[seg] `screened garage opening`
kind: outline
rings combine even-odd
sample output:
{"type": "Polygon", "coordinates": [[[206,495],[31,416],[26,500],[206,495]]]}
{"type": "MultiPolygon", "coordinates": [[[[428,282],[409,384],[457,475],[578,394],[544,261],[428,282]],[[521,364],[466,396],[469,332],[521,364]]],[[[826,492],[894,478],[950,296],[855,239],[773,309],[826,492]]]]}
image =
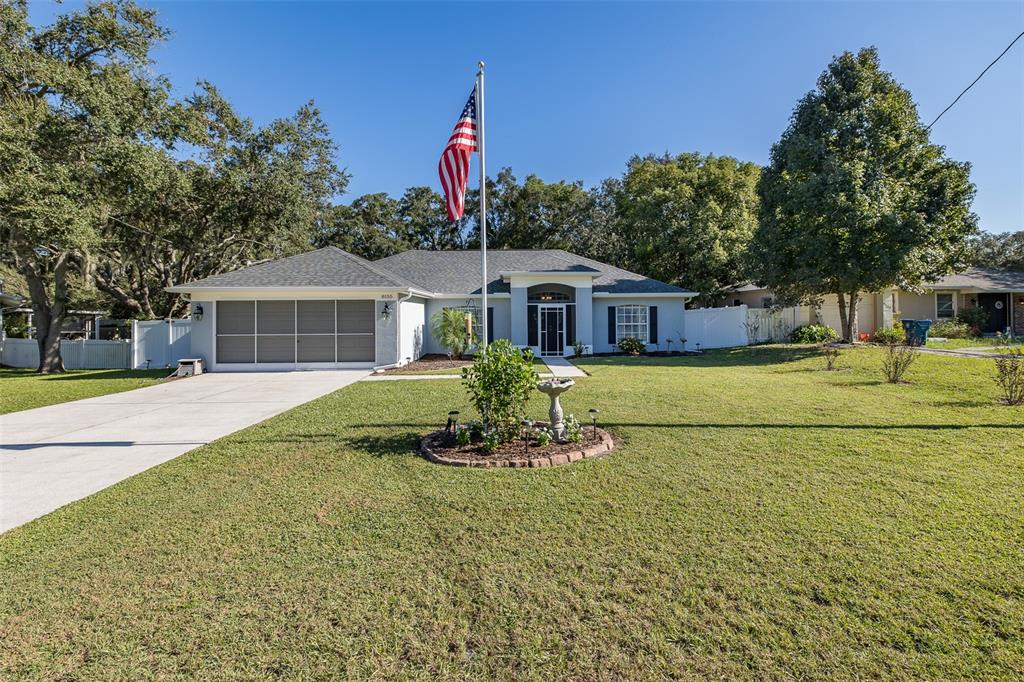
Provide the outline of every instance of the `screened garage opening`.
{"type": "Polygon", "coordinates": [[[216,365],[325,366],[340,363],[373,363],[375,359],[375,305],[373,300],[262,300],[258,301],[219,301],[216,305],[216,365]]]}

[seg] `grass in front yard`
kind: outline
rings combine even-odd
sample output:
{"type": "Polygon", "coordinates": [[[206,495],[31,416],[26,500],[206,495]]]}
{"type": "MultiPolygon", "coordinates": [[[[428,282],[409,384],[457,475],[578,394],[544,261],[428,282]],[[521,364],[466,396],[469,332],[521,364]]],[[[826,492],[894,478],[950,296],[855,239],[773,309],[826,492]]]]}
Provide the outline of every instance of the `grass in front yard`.
{"type": "MultiPolygon", "coordinates": [[[[955,339],[947,339],[944,341],[937,341],[929,339],[927,343],[927,347],[933,347],[937,349],[956,349],[977,347],[994,346],[999,345],[1006,340],[998,340],[994,337],[979,337],[977,338],[955,339]]],[[[1020,346],[1022,342],[1018,339],[1012,339],[1009,344],[1011,346],[1020,346]]]]}
{"type": "Polygon", "coordinates": [[[157,383],[171,372],[167,369],[145,370],[73,370],[60,374],[40,375],[29,369],[0,368],[0,414],[7,413],[135,389],[157,383]]]}
{"type": "MultiPolygon", "coordinates": [[[[436,466],[411,453],[419,434],[442,425],[449,409],[471,410],[457,381],[362,382],[169,462],[0,537],[0,677],[345,677],[490,679],[815,678],[1009,678],[1024,672],[1024,411],[996,404],[991,362],[923,354],[908,372],[908,386],[883,382],[878,348],[845,350],[835,373],[807,348],[760,347],[684,358],[590,358],[577,362],[592,374],[563,396],[565,410],[582,416],[592,406],[624,444],[608,458],[545,470],[473,470],[436,466]]],[[[531,410],[542,417],[546,402],[538,393],[531,410]]]]}

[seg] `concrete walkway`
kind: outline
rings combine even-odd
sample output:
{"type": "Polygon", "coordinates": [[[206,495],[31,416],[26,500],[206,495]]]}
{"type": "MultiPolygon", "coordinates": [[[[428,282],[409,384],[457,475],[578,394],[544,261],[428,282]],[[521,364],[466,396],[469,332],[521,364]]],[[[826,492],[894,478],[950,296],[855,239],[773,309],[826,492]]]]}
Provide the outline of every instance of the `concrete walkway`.
{"type": "Polygon", "coordinates": [[[204,444],[247,427],[364,378],[368,371],[345,370],[305,372],[214,373],[165,383],[131,391],[23,411],[0,416],[0,532],[6,531],[204,444]]]}
{"type": "Polygon", "coordinates": [[[542,357],[542,359],[549,368],[554,377],[569,377],[574,378],[587,376],[587,374],[564,357],[542,357]]]}

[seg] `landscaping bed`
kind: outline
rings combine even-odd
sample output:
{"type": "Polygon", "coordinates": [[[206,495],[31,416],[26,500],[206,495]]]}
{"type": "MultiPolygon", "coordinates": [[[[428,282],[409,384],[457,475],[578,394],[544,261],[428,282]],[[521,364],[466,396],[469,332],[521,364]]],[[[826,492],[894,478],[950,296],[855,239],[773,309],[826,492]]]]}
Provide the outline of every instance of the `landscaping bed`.
{"type": "MultiPolygon", "coordinates": [[[[570,442],[560,443],[552,441],[542,447],[539,443],[536,434],[532,434],[527,441],[520,439],[501,444],[492,452],[486,451],[478,441],[459,446],[452,434],[444,431],[438,431],[427,435],[421,440],[420,451],[430,461],[441,464],[486,468],[507,467],[516,468],[557,466],[578,461],[582,459],[604,456],[615,448],[613,437],[602,429],[587,428],[584,432],[582,441],[577,443],[570,442]]],[[[542,423],[537,424],[541,427],[547,426],[542,423]]]]}
{"type": "Polygon", "coordinates": [[[454,373],[472,364],[472,359],[452,359],[444,354],[429,354],[400,367],[384,370],[388,374],[414,374],[437,373],[454,373]]]}

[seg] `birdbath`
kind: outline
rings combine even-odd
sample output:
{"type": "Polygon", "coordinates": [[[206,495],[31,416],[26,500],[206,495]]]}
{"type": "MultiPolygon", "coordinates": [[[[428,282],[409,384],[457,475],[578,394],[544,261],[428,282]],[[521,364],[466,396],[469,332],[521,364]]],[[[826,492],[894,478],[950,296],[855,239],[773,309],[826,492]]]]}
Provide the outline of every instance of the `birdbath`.
{"type": "Polygon", "coordinates": [[[576,384],[572,379],[562,378],[555,378],[538,382],[536,387],[540,391],[548,395],[550,399],[549,418],[553,438],[558,442],[565,442],[565,428],[563,411],[560,402],[560,395],[576,384]]]}

